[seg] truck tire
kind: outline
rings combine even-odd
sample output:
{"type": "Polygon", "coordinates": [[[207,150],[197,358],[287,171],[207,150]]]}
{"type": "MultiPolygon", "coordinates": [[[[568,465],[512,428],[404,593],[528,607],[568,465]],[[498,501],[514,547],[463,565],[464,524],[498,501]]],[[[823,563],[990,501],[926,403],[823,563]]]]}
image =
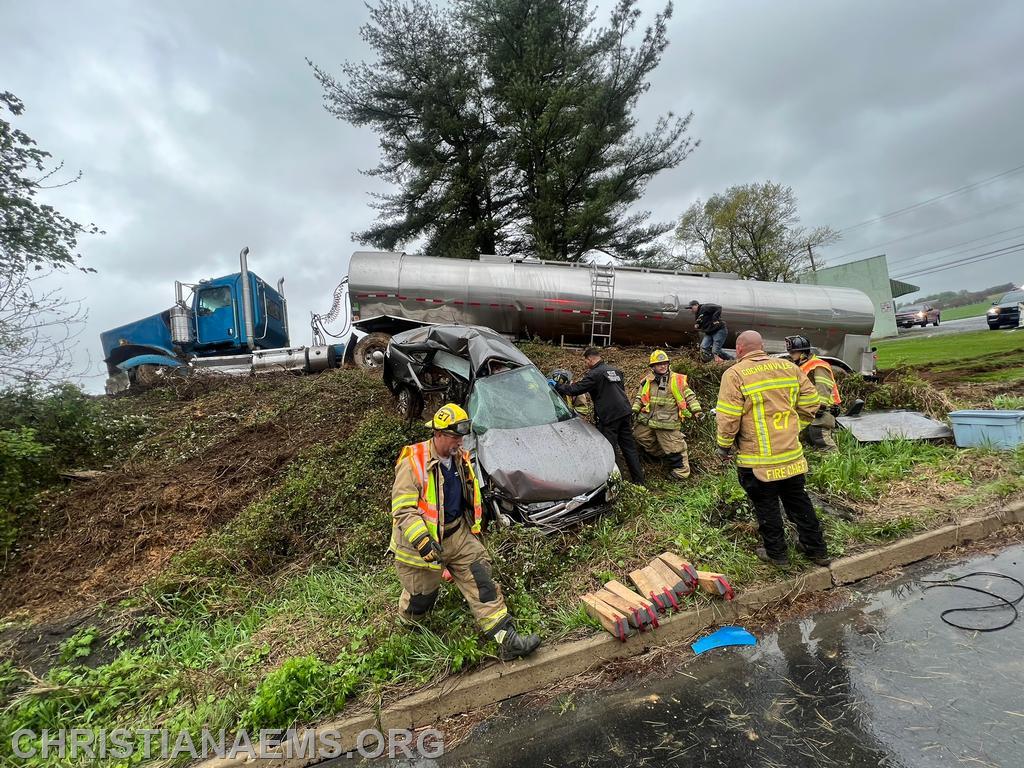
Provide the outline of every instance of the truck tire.
{"type": "Polygon", "coordinates": [[[423,399],[420,393],[405,385],[400,385],[395,393],[395,408],[397,413],[402,420],[408,423],[412,423],[421,418],[424,405],[423,399]]]}
{"type": "Polygon", "coordinates": [[[374,353],[379,352],[383,354],[392,338],[388,333],[377,332],[366,335],[356,343],[353,353],[354,362],[357,367],[366,370],[381,368],[381,364],[374,359],[374,353]]]}

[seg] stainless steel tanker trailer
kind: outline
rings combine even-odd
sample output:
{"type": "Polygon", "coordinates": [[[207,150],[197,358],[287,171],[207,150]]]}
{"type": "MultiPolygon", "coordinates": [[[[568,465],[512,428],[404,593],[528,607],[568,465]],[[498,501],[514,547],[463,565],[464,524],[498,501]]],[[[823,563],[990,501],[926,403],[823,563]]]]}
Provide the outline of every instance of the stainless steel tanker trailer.
{"type": "MultiPolygon", "coordinates": [[[[808,337],[821,354],[848,371],[872,374],[875,361],[869,338],[876,317],[870,297],[855,289],[744,280],[734,276],[631,267],[523,260],[486,256],[478,261],[427,257],[390,252],[358,252],[352,255],[347,281],[352,327],[366,334],[354,347],[354,363],[372,368],[393,334],[426,324],[455,323],[487,326],[514,339],[536,338],[564,344],[687,346],[698,342],[691,312],[685,307],[691,299],[721,304],[730,335],[726,345],[732,345],[736,334],[750,328],[763,334],[769,352],[784,351],[784,337],[799,333],[808,337]]],[[[329,317],[340,315],[339,292],[329,317]]]]}

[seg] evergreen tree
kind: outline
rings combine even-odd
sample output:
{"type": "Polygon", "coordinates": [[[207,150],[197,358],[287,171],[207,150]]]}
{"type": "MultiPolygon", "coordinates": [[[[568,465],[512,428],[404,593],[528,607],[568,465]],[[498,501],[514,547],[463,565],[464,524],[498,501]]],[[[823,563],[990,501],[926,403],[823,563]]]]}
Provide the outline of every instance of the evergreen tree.
{"type": "Polygon", "coordinates": [[[346,64],[342,82],[314,66],[325,91],[328,110],[355,125],[370,125],[379,135],[383,161],[370,173],[390,181],[398,190],[380,198],[378,224],[354,237],[390,249],[423,236],[428,254],[470,257],[480,253],[532,254],[547,259],[578,261],[594,250],[627,259],[639,257],[670,225],[650,222],[649,212],[629,212],[655,173],[678,165],[695,146],[686,135],[690,118],[661,117],[650,134],[636,135],[635,107],[667,44],[666,26],[672,7],[659,14],[634,48],[627,43],[641,21],[635,0],[619,0],[607,27],[597,28],[587,0],[459,0],[452,10],[441,11],[423,0],[382,0],[362,32],[378,59],[372,64],[346,64]]]}

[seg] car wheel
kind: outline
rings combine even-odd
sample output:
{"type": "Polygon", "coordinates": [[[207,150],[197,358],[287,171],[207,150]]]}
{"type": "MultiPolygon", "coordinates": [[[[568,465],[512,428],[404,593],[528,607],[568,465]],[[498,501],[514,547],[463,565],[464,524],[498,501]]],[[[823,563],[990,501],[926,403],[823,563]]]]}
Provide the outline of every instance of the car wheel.
{"type": "Polygon", "coordinates": [[[398,388],[395,394],[395,408],[398,415],[405,421],[410,423],[415,421],[421,417],[424,405],[423,400],[421,395],[408,386],[403,385],[398,388]]]}
{"type": "Polygon", "coordinates": [[[920,323],[920,327],[925,328],[928,324],[927,318],[920,323]]]}
{"type": "Polygon", "coordinates": [[[938,327],[940,323],[940,317],[941,316],[937,315],[934,321],[933,325],[934,327],[938,327]]]}
{"type": "Polygon", "coordinates": [[[353,355],[356,366],[367,370],[380,368],[382,364],[377,357],[377,353],[383,354],[386,350],[391,338],[390,334],[378,332],[369,334],[358,341],[355,346],[353,355]]]}
{"type": "Polygon", "coordinates": [[[990,329],[988,330],[996,331],[1000,329],[1000,327],[997,323],[996,325],[989,324],[988,328],[990,329]]]}

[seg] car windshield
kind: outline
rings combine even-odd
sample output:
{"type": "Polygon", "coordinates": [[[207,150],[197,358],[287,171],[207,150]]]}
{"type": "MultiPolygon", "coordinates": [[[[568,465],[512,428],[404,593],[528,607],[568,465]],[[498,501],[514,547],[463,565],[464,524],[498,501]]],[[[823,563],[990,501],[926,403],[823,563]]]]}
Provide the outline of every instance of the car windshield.
{"type": "Polygon", "coordinates": [[[901,311],[906,312],[918,312],[924,310],[924,305],[911,305],[903,308],[901,311]]]}
{"type": "Polygon", "coordinates": [[[1001,304],[1012,303],[1016,303],[1024,301],[1024,290],[1019,290],[1017,291],[1011,291],[1003,296],[999,303],[1001,304]]]}
{"type": "Polygon", "coordinates": [[[575,417],[563,399],[552,389],[536,367],[526,366],[517,369],[477,379],[468,402],[468,410],[473,423],[473,431],[482,435],[489,429],[514,429],[566,421],[575,417]]]}

